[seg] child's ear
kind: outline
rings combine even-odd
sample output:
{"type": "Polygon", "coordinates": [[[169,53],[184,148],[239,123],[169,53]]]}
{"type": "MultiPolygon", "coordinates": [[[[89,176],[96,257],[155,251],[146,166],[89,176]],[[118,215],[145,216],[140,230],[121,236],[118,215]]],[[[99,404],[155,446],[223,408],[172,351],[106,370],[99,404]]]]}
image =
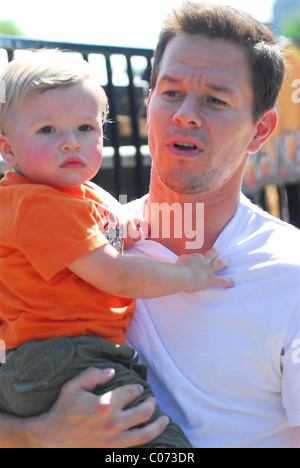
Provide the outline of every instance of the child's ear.
{"type": "Polygon", "coordinates": [[[261,147],[264,143],[271,135],[276,127],[278,119],[277,110],[274,108],[267,111],[259,120],[256,126],[256,132],[254,136],[247,149],[247,153],[252,154],[256,153],[261,147]]]}
{"type": "Polygon", "coordinates": [[[17,166],[17,160],[15,156],[15,154],[11,145],[10,140],[6,135],[0,134],[0,153],[6,163],[9,167],[13,168],[17,166]]]}

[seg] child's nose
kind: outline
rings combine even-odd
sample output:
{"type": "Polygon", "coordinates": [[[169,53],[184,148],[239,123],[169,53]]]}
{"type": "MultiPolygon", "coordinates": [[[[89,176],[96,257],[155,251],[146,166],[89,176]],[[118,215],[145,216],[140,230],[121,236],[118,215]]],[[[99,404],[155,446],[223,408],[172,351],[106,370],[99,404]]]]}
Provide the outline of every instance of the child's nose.
{"type": "Polygon", "coordinates": [[[66,132],[62,140],[60,147],[61,152],[78,151],[81,149],[81,145],[78,140],[76,136],[73,132],[66,132]]]}

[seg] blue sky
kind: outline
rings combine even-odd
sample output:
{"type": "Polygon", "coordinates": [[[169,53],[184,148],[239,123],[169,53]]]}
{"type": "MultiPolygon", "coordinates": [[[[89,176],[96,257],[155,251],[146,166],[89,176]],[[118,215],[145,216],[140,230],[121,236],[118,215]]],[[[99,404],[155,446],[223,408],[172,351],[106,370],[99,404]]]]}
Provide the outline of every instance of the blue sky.
{"type": "MultiPolygon", "coordinates": [[[[31,38],[57,41],[80,42],[94,44],[136,47],[154,48],[161,24],[170,8],[179,6],[183,0],[85,0],[81,2],[74,2],[74,0],[52,0],[48,2],[43,2],[36,0],[2,0],[0,15],[1,19],[14,19],[27,36],[31,38]]],[[[273,16],[273,5],[276,0],[210,0],[214,3],[223,3],[231,5],[248,12],[261,21],[271,21],[273,16]]]]}

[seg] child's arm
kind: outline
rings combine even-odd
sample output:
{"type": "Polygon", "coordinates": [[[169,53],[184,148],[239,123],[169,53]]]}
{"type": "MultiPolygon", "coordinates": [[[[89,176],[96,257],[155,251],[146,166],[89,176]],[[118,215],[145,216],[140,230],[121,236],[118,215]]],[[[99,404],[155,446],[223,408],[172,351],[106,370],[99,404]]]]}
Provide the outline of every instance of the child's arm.
{"type": "Polygon", "coordinates": [[[231,287],[235,285],[231,280],[217,276],[213,273],[227,267],[227,261],[221,259],[215,260],[219,253],[216,249],[212,249],[207,255],[195,254],[181,256],[176,264],[162,263],[146,259],[136,255],[120,255],[111,245],[106,245],[73,262],[69,267],[72,272],[90,284],[101,290],[113,295],[132,298],[152,298],[176,293],[181,291],[194,292],[215,285],[226,287],[231,287]]]}

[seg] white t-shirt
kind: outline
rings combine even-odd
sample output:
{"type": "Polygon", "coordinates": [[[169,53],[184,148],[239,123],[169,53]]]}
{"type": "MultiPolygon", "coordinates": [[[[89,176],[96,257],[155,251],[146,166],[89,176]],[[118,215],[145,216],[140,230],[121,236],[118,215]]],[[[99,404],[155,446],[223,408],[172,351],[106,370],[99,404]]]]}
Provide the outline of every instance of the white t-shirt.
{"type": "MultiPolygon", "coordinates": [[[[149,381],[152,385],[158,402],[163,411],[179,423],[194,447],[215,448],[300,448],[300,231],[262,211],[242,195],[236,213],[214,244],[221,250],[221,256],[227,258],[230,264],[225,274],[237,283],[233,289],[214,287],[192,294],[182,293],[162,298],[137,301],[137,310],[128,332],[128,344],[139,351],[141,361],[149,365],[149,381]]],[[[143,239],[130,251],[159,261],[174,262],[178,257],[159,243],[143,239]]],[[[127,205],[130,212],[142,216],[145,198],[127,205]]]]}

